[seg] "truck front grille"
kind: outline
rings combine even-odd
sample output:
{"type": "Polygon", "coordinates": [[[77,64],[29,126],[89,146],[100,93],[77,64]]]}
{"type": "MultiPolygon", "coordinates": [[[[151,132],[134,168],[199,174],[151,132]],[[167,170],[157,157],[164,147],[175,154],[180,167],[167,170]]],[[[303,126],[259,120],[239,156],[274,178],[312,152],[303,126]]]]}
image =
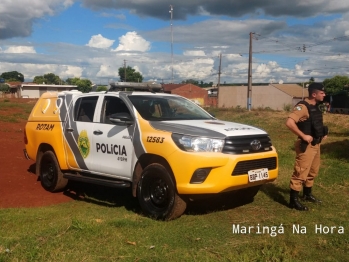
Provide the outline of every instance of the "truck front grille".
{"type": "Polygon", "coordinates": [[[271,151],[272,149],[272,145],[270,137],[267,135],[253,135],[251,136],[234,136],[226,137],[225,140],[224,146],[222,151],[223,153],[234,154],[247,154],[264,152],[271,151]]]}
{"type": "Polygon", "coordinates": [[[256,169],[264,168],[268,168],[268,170],[272,170],[277,168],[277,158],[275,157],[269,157],[271,158],[267,158],[259,159],[242,161],[238,162],[234,169],[232,173],[232,176],[243,175],[248,173],[248,171],[256,169]]]}

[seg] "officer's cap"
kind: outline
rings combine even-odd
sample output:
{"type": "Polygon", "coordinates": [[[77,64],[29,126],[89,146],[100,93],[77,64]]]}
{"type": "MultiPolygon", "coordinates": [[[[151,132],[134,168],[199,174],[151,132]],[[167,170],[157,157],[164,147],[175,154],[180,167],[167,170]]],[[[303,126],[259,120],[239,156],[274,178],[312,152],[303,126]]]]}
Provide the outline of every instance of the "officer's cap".
{"type": "Polygon", "coordinates": [[[317,90],[322,91],[324,91],[324,87],[322,83],[311,83],[308,87],[309,94],[310,94],[315,91],[317,90]]]}

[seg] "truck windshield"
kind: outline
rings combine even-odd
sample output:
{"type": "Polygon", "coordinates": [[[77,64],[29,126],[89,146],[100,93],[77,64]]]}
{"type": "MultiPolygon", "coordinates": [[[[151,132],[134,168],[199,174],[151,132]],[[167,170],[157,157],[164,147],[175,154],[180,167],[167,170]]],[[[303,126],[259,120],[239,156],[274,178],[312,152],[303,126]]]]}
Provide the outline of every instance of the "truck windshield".
{"type": "Polygon", "coordinates": [[[186,99],[181,97],[171,96],[163,96],[159,95],[149,96],[133,95],[128,97],[136,109],[143,118],[150,121],[156,121],[179,120],[190,120],[211,119],[215,119],[211,115],[199,106],[192,102],[186,99]]]}

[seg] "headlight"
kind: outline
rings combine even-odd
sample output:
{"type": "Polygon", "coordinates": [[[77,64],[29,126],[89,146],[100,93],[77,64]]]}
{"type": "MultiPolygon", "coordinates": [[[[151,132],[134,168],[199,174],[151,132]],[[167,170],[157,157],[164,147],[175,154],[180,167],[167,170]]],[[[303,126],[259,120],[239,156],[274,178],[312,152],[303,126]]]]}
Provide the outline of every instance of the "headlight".
{"type": "Polygon", "coordinates": [[[223,148],[224,144],[224,140],[220,139],[216,139],[204,137],[199,137],[184,135],[176,134],[172,134],[172,138],[173,140],[179,148],[185,151],[194,152],[221,152],[223,148]]]}

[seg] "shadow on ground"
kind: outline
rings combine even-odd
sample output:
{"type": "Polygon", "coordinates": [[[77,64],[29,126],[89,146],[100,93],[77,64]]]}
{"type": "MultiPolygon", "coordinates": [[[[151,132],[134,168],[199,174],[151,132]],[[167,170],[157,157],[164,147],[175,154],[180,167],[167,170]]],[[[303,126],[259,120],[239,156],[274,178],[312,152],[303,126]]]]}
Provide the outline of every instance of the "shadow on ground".
{"type": "Polygon", "coordinates": [[[109,207],[124,207],[128,210],[138,213],[142,212],[138,203],[137,199],[132,196],[131,188],[115,188],[73,181],[70,180],[67,186],[64,191],[64,195],[65,195],[77,201],[82,201],[109,207]]]}
{"type": "Polygon", "coordinates": [[[191,215],[201,215],[214,212],[228,210],[243,206],[247,204],[252,203],[254,199],[250,197],[244,197],[243,194],[239,194],[236,192],[231,192],[227,193],[224,193],[206,196],[202,196],[193,200],[189,199],[187,202],[187,208],[184,214],[191,215]]]}
{"type": "MultiPolygon", "coordinates": [[[[131,188],[116,188],[108,187],[86,183],[78,182],[70,180],[63,193],[65,195],[76,201],[82,201],[108,207],[124,207],[128,210],[138,214],[142,213],[138,200],[132,196],[131,188]]],[[[187,208],[184,214],[191,215],[200,215],[218,211],[222,211],[236,208],[253,202],[254,196],[258,191],[258,188],[250,188],[250,189],[218,194],[206,195],[202,195],[198,197],[186,196],[187,204],[187,208]]],[[[262,186],[259,190],[276,202],[280,203],[281,205],[288,206],[288,203],[284,197],[290,191],[286,188],[281,188],[271,182],[262,186]]],[[[35,164],[33,164],[28,168],[28,172],[35,174],[35,164]]]]}
{"type": "Polygon", "coordinates": [[[286,201],[285,196],[285,195],[289,196],[289,188],[282,188],[272,183],[268,183],[264,185],[263,186],[260,191],[267,195],[270,198],[276,202],[280,204],[288,207],[288,198],[286,201]]]}
{"type": "MultiPolygon", "coordinates": [[[[137,199],[132,196],[131,188],[112,188],[96,185],[73,181],[69,181],[64,193],[67,196],[77,201],[82,201],[108,207],[124,207],[128,210],[139,214],[143,214],[137,199]]],[[[244,198],[236,192],[232,192],[230,193],[226,193],[214,195],[201,196],[198,198],[187,198],[187,208],[184,214],[193,215],[198,215],[205,214],[217,211],[229,210],[253,202],[253,198],[244,198]]]]}
{"type": "Polygon", "coordinates": [[[349,157],[349,149],[348,151],[349,145],[349,140],[347,139],[343,139],[345,140],[335,142],[325,143],[321,145],[321,154],[326,155],[330,155],[337,159],[348,159],[349,157]]]}

